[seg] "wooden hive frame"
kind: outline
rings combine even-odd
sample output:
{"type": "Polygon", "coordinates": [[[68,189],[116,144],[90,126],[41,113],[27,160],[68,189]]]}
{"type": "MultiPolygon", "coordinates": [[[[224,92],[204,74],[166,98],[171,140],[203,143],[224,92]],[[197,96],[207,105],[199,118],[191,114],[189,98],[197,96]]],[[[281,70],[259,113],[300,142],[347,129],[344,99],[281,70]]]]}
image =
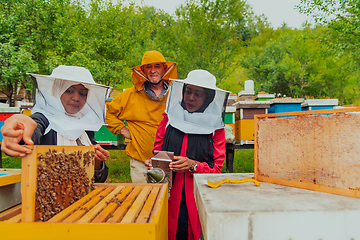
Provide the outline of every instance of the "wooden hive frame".
{"type": "Polygon", "coordinates": [[[325,110],[282,113],[255,115],[254,175],[256,180],[294,187],[353,197],[360,198],[360,163],[360,156],[359,152],[360,146],[360,114],[351,112],[359,112],[360,108],[325,110]]]}
{"type": "Polygon", "coordinates": [[[32,149],[32,153],[25,156],[22,160],[22,179],[21,183],[22,205],[22,222],[45,221],[58,212],[67,207],[77,199],[85,195],[91,191],[91,186],[93,181],[95,156],[94,146],[66,146],[44,145],[27,146],[32,149]]]}
{"type": "Polygon", "coordinates": [[[0,229],[2,229],[1,235],[7,239],[24,239],[33,236],[37,239],[65,239],[69,240],[88,239],[94,239],[101,238],[105,236],[116,239],[141,240],[145,239],[150,240],[166,240],[168,236],[168,191],[167,184],[144,184],[122,183],[112,183],[108,184],[94,184],[95,189],[87,195],[76,202],[46,222],[21,222],[21,213],[19,213],[19,208],[9,211],[5,214],[0,214],[0,229]]]}

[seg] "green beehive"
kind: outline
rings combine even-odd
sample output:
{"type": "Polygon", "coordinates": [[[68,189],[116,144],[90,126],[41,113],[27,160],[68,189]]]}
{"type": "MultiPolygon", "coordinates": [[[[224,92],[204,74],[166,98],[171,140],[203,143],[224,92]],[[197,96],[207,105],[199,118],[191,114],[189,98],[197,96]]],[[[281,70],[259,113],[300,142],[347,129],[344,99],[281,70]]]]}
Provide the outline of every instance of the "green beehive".
{"type": "Polygon", "coordinates": [[[104,124],[99,130],[95,132],[95,137],[96,141],[100,144],[105,143],[115,143],[111,145],[114,145],[122,144],[124,143],[124,139],[123,135],[115,135],[108,130],[104,124]]]}

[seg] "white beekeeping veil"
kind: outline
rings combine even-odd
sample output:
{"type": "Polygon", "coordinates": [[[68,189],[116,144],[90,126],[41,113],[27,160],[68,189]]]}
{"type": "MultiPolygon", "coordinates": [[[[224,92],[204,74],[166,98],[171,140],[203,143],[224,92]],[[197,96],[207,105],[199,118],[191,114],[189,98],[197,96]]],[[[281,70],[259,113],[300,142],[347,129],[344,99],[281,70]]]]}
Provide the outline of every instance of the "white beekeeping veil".
{"type": "Polygon", "coordinates": [[[224,128],[224,117],[227,99],[229,92],[216,87],[216,79],[210,72],[203,70],[193,70],[188,74],[187,78],[183,80],[175,79],[171,79],[172,82],[165,112],[167,113],[169,120],[169,124],[185,133],[194,134],[209,134],[220,128],[224,128]],[[186,92],[187,86],[195,86],[203,88],[203,89],[206,94],[206,98],[202,107],[198,110],[193,112],[189,112],[185,103],[186,101],[186,92]]]}
{"type": "Polygon", "coordinates": [[[95,83],[89,70],[82,67],[61,65],[54,69],[51,75],[42,75],[30,73],[36,85],[36,102],[32,110],[32,114],[38,112],[43,114],[49,121],[49,125],[45,132],[45,134],[52,129],[63,136],[71,140],[76,140],[85,130],[94,131],[99,130],[101,126],[105,124],[105,117],[106,107],[105,102],[110,92],[111,87],[95,83]],[[83,108],[77,113],[73,115],[67,114],[61,102],[60,97],[70,86],[81,84],[88,89],[88,92],[86,102],[83,108]]]}

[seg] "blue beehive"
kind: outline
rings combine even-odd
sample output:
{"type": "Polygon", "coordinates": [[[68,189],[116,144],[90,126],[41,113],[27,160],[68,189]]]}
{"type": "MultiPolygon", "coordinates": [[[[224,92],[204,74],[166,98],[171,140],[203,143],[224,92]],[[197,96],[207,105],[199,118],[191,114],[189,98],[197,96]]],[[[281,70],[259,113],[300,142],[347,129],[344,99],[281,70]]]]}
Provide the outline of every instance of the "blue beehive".
{"type": "Polygon", "coordinates": [[[307,99],[301,105],[302,111],[322,110],[324,110],[333,109],[335,105],[336,107],[338,104],[338,99],[307,99]]]}
{"type": "Polygon", "coordinates": [[[294,112],[300,111],[302,110],[301,105],[304,101],[304,99],[302,98],[274,98],[276,99],[269,100],[270,104],[270,106],[268,109],[268,113],[275,113],[294,112]]]}

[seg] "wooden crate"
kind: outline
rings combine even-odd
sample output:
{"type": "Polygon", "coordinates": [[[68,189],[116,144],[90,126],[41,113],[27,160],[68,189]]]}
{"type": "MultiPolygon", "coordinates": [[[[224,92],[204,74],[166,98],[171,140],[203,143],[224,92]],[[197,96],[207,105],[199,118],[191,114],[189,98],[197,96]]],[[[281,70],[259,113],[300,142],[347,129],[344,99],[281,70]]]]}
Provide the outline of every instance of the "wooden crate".
{"type": "Polygon", "coordinates": [[[355,108],[351,109],[345,109],[310,111],[257,115],[255,119],[254,171],[256,180],[295,187],[324,192],[360,198],[360,127],[360,108],[355,108]]]}
{"type": "Polygon", "coordinates": [[[37,239],[57,239],[61,240],[96,239],[106,237],[110,239],[141,240],[145,239],[150,240],[166,240],[168,236],[168,191],[167,184],[144,184],[122,183],[112,183],[110,184],[94,184],[95,189],[85,196],[46,222],[21,222],[21,214],[18,209],[14,209],[6,214],[0,214],[0,222],[1,236],[5,239],[25,239],[33,237],[37,239]]]}
{"type": "Polygon", "coordinates": [[[33,149],[32,153],[25,156],[22,160],[22,178],[21,182],[22,204],[22,222],[46,221],[47,220],[71,204],[91,191],[93,182],[95,155],[94,146],[65,146],[43,145],[27,146],[33,149]]]}

